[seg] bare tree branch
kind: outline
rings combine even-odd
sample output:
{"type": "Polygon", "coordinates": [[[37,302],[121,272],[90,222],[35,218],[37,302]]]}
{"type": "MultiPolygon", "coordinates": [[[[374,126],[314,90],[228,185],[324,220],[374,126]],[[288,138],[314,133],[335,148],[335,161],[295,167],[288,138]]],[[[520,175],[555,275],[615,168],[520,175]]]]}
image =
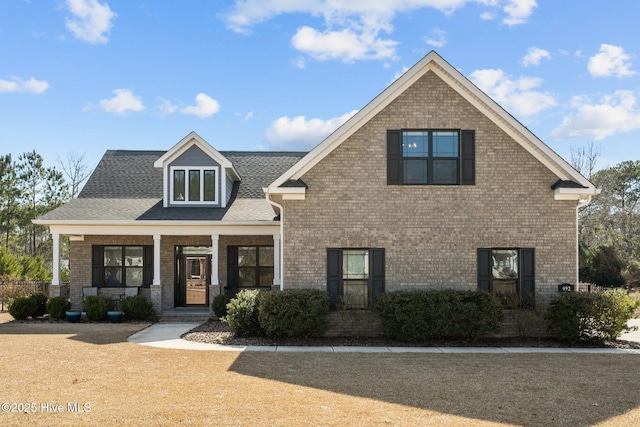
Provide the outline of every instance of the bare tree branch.
{"type": "Polygon", "coordinates": [[[85,154],[81,154],[74,152],[70,152],[64,161],[58,158],[58,162],[68,182],[70,191],[70,195],[73,200],[80,192],[84,184],[91,174],[91,170],[89,164],[85,158],[85,154]]]}
{"type": "Polygon", "coordinates": [[[601,154],[601,148],[592,140],[587,146],[570,146],[570,162],[573,167],[590,181],[596,171],[599,158],[601,154]]]}

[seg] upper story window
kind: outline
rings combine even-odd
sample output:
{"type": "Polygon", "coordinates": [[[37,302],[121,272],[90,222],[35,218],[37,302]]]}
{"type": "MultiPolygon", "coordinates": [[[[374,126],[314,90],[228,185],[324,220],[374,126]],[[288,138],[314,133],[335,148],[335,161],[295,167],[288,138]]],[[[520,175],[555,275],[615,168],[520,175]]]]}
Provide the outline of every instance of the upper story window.
{"type": "Polygon", "coordinates": [[[218,178],[218,167],[199,167],[201,168],[171,167],[171,199],[174,204],[188,203],[205,204],[214,204],[218,203],[218,188],[217,184],[218,178]]]}
{"type": "Polygon", "coordinates": [[[402,156],[403,184],[459,184],[459,131],[403,131],[402,136],[402,156]]]}
{"type": "Polygon", "coordinates": [[[387,130],[387,184],[392,185],[475,185],[475,132],[471,130],[438,130],[421,129],[417,130],[387,130]]]}

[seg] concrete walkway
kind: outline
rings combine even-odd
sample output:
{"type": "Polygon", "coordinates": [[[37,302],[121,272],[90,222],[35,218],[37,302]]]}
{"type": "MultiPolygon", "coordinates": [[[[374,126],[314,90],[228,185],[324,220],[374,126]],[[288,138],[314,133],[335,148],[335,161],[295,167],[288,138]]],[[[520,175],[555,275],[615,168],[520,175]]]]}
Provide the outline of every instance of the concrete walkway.
{"type": "MultiPolygon", "coordinates": [[[[129,337],[129,341],[137,344],[160,348],[167,348],[189,350],[249,352],[249,351],[284,352],[317,352],[340,353],[447,353],[451,354],[470,353],[500,354],[515,353],[547,353],[574,354],[578,353],[603,354],[640,354],[640,349],[586,348],[495,347],[369,347],[345,346],[235,346],[199,343],[181,339],[180,336],[201,323],[181,323],[157,323],[129,337]]],[[[620,339],[640,342],[640,331],[623,334],[620,339]]],[[[640,319],[633,319],[633,325],[640,326],[640,319]]]]}

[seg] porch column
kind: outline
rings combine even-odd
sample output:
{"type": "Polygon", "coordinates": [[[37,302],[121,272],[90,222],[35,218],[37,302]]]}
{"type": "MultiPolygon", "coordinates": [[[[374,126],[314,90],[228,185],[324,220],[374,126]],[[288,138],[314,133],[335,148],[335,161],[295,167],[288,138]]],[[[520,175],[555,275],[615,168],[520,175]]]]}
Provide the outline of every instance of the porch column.
{"type": "Polygon", "coordinates": [[[280,234],[273,234],[274,244],[274,278],[273,283],[274,287],[276,286],[281,287],[281,238],[280,234]]]}
{"type": "Polygon", "coordinates": [[[53,265],[53,269],[52,286],[60,286],[60,234],[52,234],[53,244],[53,261],[52,259],[53,265]]]}
{"type": "Polygon", "coordinates": [[[213,303],[214,298],[222,293],[219,281],[219,274],[218,270],[219,264],[219,235],[215,234],[211,235],[212,244],[211,267],[211,274],[209,290],[209,299],[208,303],[210,315],[213,315],[213,303]]]}
{"type": "Polygon", "coordinates": [[[153,259],[154,264],[153,285],[160,285],[161,283],[160,275],[161,267],[161,235],[153,235],[154,243],[154,261],[153,259]]]}
{"type": "Polygon", "coordinates": [[[219,255],[219,235],[214,234],[211,235],[212,243],[212,249],[211,272],[211,285],[215,286],[219,286],[219,276],[218,272],[219,260],[218,261],[219,255]]]}
{"type": "Polygon", "coordinates": [[[49,297],[57,297],[62,295],[62,289],[60,281],[60,234],[52,234],[53,245],[52,248],[53,251],[52,256],[52,262],[53,272],[51,285],[49,289],[49,297]]]}
{"type": "Polygon", "coordinates": [[[153,281],[150,290],[151,302],[157,314],[162,314],[162,297],[161,274],[161,235],[153,235],[154,245],[153,275],[153,281]]]}

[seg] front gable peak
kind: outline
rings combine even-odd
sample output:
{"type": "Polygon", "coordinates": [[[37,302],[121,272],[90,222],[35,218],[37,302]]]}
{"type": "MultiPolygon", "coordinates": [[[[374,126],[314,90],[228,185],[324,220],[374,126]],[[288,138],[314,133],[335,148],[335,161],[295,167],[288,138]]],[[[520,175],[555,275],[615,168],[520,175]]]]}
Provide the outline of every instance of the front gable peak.
{"type": "Polygon", "coordinates": [[[234,181],[240,181],[240,177],[230,161],[194,131],[192,131],[164,154],[154,162],[154,167],[158,169],[163,169],[194,146],[198,147],[201,150],[214,161],[222,166],[234,181]]]}
{"type": "Polygon", "coordinates": [[[430,72],[434,74],[525,149],[561,180],[574,182],[579,186],[571,188],[554,189],[556,200],[578,200],[582,203],[598,193],[598,189],[523,125],[434,51],[431,51],[368,104],[319,144],[297,163],[264,190],[270,194],[280,194],[284,198],[304,199],[305,190],[297,187],[288,187],[286,183],[300,179],[311,169],[393,102],[406,92],[424,76],[430,72]]]}
{"type": "Polygon", "coordinates": [[[170,207],[226,207],[230,200],[233,183],[242,179],[231,162],[196,133],[192,131],[154,162],[154,167],[162,171],[163,181],[163,207],[170,207]]]}

